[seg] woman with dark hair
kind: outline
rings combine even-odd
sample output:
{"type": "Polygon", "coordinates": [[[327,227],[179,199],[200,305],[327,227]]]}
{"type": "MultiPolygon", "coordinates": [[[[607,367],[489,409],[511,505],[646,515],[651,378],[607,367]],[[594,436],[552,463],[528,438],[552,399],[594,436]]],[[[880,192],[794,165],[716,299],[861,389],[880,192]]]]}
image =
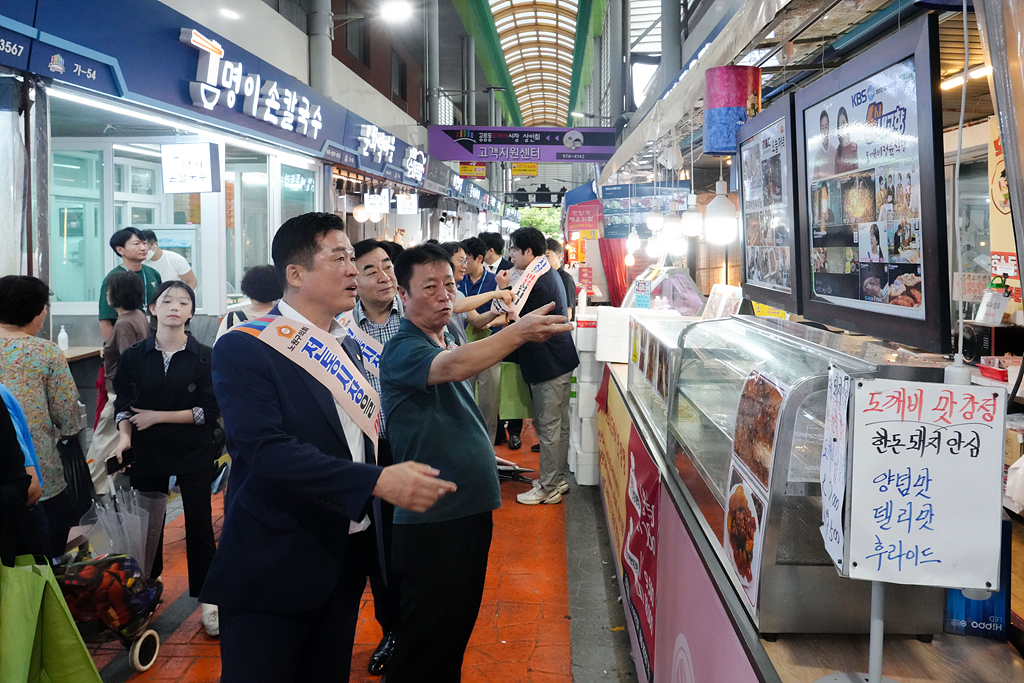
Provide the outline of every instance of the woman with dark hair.
{"type": "Polygon", "coordinates": [[[107,283],[107,302],[116,312],[118,317],[114,323],[112,333],[104,343],[102,354],[107,401],[100,414],[88,453],[87,460],[96,493],[102,495],[109,491],[110,479],[106,469],[106,461],[120,439],[115,419],[114,400],[115,394],[113,380],[116,375],[121,354],[132,345],[147,338],[151,332],[150,325],[145,315],[140,309],[144,302],[145,293],[143,283],[133,272],[121,271],[110,274],[107,283]]]}
{"type": "Polygon", "coordinates": [[[880,232],[877,224],[871,223],[869,230],[869,250],[865,261],[875,263],[885,263],[887,259],[886,255],[881,250],[880,232]]]}
{"type": "Polygon", "coordinates": [[[856,170],[859,168],[857,144],[852,142],[850,138],[850,128],[847,112],[844,107],[840,107],[836,116],[838,144],[835,151],[836,155],[835,170],[837,174],[856,170]]]}
{"type": "MultiPolygon", "coordinates": [[[[211,349],[200,344],[185,330],[195,311],[195,294],[183,281],[163,282],[157,289],[149,308],[158,324],[156,334],[131,346],[123,353],[114,382],[116,419],[120,437],[112,455],[121,460],[124,450],[132,448],[135,459],[128,472],[132,487],[139,491],[167,493],[170,475],[176,476],[184,508],[190,596],[198,597],[216,550],[212,525],[211,486],[213,475],[213,427],[219,415],[214,393],[210,365],[211,349]]],[[[210,635],[219,635],[219,617],[216,606],[202,604],[202,622],[210,635]]],[[[162,571],[162,531],[150,578],[158,578],[162,571]]]]}
{"type": "Polygon", "coordinates": [[[76,434],[81,428],[78,392],[65,357],[56,344],[36,337],[46,317],[50,294],[47,284],[34,277],[13,275],[0,278],[0,380],[15,396],[25,413],[42,475],[42,508],[45,518],[47,541],[47,554],[52,558],[64,554],[69,531],[79,520],[74,518],[58,447],[58,439],[76,434]]]}
{"type": "Polygon", "coordinates": [[[277,302],[284,294],[275,268],[271,265],[261,265],[252,268],[245,273],[240,284],[240,289],[250,300],[250,305],[238,310],[229,311],[221,321],[216,339],[218,339],[234,326],[242,322],[267,315],[277,302]]]}

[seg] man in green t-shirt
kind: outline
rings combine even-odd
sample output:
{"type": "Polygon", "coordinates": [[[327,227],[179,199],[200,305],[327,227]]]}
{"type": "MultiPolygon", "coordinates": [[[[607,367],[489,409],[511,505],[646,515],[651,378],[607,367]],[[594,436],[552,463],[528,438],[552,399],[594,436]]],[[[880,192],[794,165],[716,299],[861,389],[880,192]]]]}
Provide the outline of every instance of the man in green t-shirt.
{"type": "Polygon", "coordinates": [[[142,263],[148,256],[147,244],[140,230],[133,227],[127,227],[114,233],[109,242],[110,246],[123,262],[110,271],[104,278],[100,288],[99,302],[99,325],[104,342],[109,338],[118,314],[107,300],[107,280],[112,273],[126,271],[136,273],[143,282],[145,295],[140,309],[148,316],[150,299],[162,281],[158,271],[142,263]]]}

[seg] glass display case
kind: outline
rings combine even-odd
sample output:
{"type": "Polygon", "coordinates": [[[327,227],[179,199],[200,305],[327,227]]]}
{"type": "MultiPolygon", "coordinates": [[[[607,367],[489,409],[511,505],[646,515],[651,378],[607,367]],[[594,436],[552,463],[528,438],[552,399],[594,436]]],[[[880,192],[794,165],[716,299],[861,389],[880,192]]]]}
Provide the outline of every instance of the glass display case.
{"type": "Polygon", "coordinates": [[[703,296],[686,269],[656,265],[648,267],[631,284],[623,300],[622,308],[638,307],[643,308],[654,308],[658,296],[664,299],[664,307],[675,310],[684,316],[699,314],[705,301],[703,296]],[[643,305],[637,299],[647,298],[643,305]]]}
{"type": "MultiPolygon", "coordinates": [[[[784,320],[736,316],[726,319],[703,321],[686,326],[679,334],[673,367],[675,380],[668,410],[666,459],[687,504],[694,508],[701,525],[761,634],[804,632],[848,633],[869,631],[870,583],[840,577],[832,564],[821,537],[820,464],[825,415],[825,397],[830,363],[854,377],[892,376],[890,368],[865,359],[873,354],[867,339],[829,333],[784,320]]],[[[942,631],[943,590],[892,585],[887,592],[886,630],[893,633],[928,634],[942,631]]],[[[903,367],[899,373],[906,379],[915,378],[913,370],[903,367]]]]}
{"type": "Polygon", "coordinates": [[[671,389],[674,384],[673,370],[675,366],[676,344],[681,332],[699,318],[693,317],[681,317],[662,319],[632,315],[630,319],[627,383],[628,392],[658,442],[661,452],[665,452],[667,436],[668,408],[671,398],[671,389]]]}

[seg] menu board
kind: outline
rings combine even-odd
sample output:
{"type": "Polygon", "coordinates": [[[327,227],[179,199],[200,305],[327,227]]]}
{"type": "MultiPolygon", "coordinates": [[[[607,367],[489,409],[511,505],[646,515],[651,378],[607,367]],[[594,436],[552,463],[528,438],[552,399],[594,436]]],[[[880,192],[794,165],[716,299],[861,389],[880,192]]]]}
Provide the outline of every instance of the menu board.
{"type": "Polygon", "coordinates": [[[685,207],[689,190],[689,182],[674,182],[663,184],[659,183],[656,197],[653,183],[639,184],[607,185],[601,188],[601,200],[604,223],[604,238],[626,238],[632,229],[636,229],[639,236],[644,240],[652,234],[646,225],[647,215],[656,208],[665,213],[670,210],[670,204],[673,200],[680,206],[685,207]]]}
{"type": "Polygon", "coordinates": [[[853,453],[849,493],[849,575],[853,578],[906,584],[994,590],[998,588],[1001,533],[1001,497],[1006,392],[999,388],[876,379],[854,382],[853,453]]]}
{"type": "Polygon", "coordinates": [[[785,118],[780,118],[764,129],[741,143],[742,211],[745,242],[745,282],[788,294],[793,291],[795,276],[793,268],[793,246],[790,204],[790,198],[785,189],[789,187],[791,155],[787,149],[787,123],[785,118]]]}
{"type": "Polygon", "coordinates": [[[843,306],[919,320],[925,319],[924,274],[922,250],[920,163],[915,57],[907,58],[803,110],[804,121],[810,240],[812,297],[843,306]]]}

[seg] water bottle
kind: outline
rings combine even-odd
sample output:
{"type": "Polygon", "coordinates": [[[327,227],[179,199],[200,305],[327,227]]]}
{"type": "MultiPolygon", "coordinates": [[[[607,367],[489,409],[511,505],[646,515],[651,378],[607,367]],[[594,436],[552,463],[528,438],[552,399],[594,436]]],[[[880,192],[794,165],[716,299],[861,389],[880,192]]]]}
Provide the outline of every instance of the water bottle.
{"type": "Polygon", "coordinates": [[[59,348],[63,351],[67,351],[69,347],[69,338],[64,325],[62,325],[58,336],[58,344],[59,348]]]}

